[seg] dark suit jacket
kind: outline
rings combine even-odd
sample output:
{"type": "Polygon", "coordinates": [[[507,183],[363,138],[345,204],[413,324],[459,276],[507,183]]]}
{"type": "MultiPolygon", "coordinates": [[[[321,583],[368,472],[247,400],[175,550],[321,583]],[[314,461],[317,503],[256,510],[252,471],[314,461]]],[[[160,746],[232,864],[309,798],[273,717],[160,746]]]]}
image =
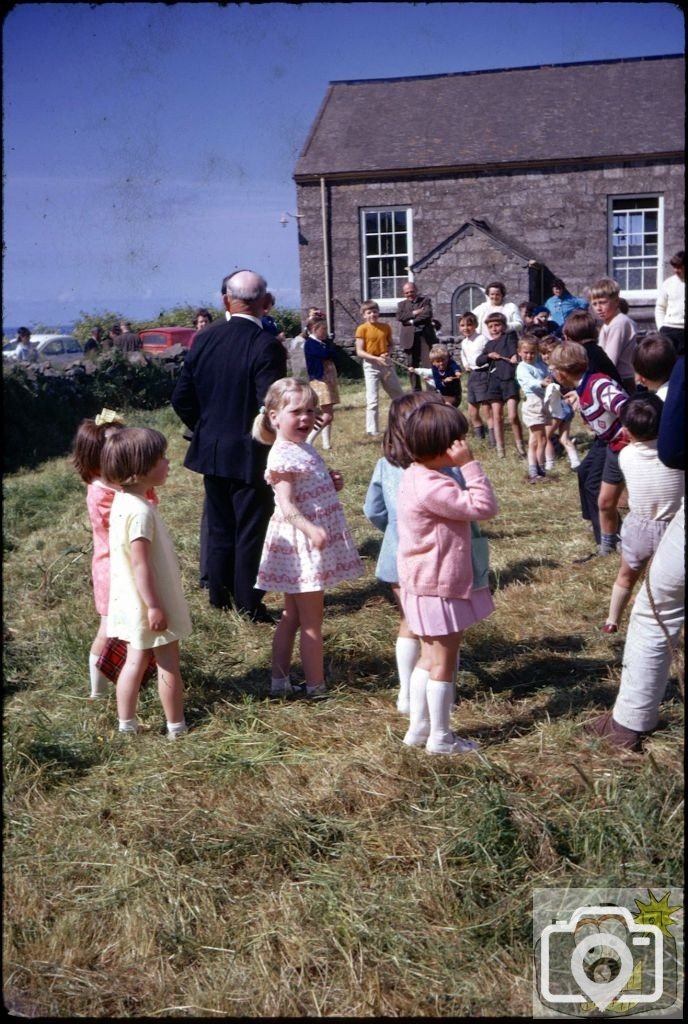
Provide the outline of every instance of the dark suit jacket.
{"type": "Polygon", "coordinates": [[[414,300],[404,299],[398,303],[396,317],[402,325],[399,331],[399,347],[404,350],[411,350],[416,333],[420,333],[429,347],[436,343],[435,333],[431,323],[433,315],[431,301],[428,297],[418,295],[414,300]],[[413,312],[415,308],[422,311],[414,319],[413,312]]]}
{"type": "Polygon", "coordinates": [[[218,321],[199,334],[186,354],[183,369],[172,396],[172,405],[177,414],[193,434],[185,460],[185,467],[199,473],[256,483],[263,479],[269,447],[252,440],[251,427],[270,385],[287,374],[286,352],[282,344],[272,335],[246,318],[234,316],[230,321],[218,321]]]}

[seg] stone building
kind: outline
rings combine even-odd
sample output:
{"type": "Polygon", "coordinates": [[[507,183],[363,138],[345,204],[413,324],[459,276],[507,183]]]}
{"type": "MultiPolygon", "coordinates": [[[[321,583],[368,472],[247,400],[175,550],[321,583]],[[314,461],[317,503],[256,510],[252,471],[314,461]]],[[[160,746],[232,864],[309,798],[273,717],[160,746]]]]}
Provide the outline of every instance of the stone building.
{"type": "Polygon", "coordinates": [[[432,300],[445,337],[456,333],[456,315],[483,301],[485,285],[494,278],[505,283],[510,301],[542,301],[550,295],[552,276],[562,277],[572,294],[579,294],[599,276],[615,277],[640,327],[651,327],[657,284],[670,273],[667,260],[684,245],[684,57],[666,56],[402,78],[331,82],[295,167],[302,304],[325,307],[340,340],[352,336],[361,300],[374,297],[392,323],[403,284],[410,277],[432,300]]]}

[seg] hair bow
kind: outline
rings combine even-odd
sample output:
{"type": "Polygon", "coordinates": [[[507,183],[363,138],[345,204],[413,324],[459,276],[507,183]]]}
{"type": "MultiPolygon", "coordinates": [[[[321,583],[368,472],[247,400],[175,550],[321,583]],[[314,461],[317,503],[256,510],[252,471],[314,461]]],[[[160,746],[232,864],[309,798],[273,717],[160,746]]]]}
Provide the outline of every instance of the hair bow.
{"type": "Polygon", "coordinates": [[[118,424],[124,426],[124,421],[118,413],[110,409],[104,408],[95,418],[95,422],[96,426],[112,424],[118,424]]]}

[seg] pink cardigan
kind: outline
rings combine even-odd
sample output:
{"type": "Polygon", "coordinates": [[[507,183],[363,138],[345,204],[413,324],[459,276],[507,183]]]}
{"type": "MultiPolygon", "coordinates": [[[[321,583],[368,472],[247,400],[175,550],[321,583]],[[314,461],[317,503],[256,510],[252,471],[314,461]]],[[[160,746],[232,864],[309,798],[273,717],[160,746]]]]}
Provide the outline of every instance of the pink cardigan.
{"type": "Polygon", "coordinates": [[[467,488],[463,491],[455,480],[445,474],[414,462],[403,474],[397,497],[397,518],[399,539],[397,556],[400,587],[415,595],[448,598],[468,598],[473,582],[471,551],[470,521],[479,521],[493,517],[498,511],[497,500],[491,485],[480,464],[474,460],[461,468],[467,488]]]}

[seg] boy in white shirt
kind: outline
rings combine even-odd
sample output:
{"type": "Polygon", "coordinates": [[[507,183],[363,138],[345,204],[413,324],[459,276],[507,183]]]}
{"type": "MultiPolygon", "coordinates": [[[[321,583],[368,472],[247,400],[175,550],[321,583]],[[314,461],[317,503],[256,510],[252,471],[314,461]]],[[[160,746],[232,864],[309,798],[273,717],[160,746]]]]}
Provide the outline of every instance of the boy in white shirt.
{"type": "Polygon", "coordinates": [[[630,599],[633,587],[656,550],[663,535],[680,506],[684,495],[685,484],[683,471],[665,466],[660,460],[657,451],[657,439],[663,404],[661,399],[651,393],[640,393],[630,398],[621,411],[620,417],[630,443],[619,452],[619,466],[623,474],[628,494],[629,511],[621,526],[621,564],[612,591],[608,615],[602,630],[606,635],[618,632],[618,623],[630,599]]]}

